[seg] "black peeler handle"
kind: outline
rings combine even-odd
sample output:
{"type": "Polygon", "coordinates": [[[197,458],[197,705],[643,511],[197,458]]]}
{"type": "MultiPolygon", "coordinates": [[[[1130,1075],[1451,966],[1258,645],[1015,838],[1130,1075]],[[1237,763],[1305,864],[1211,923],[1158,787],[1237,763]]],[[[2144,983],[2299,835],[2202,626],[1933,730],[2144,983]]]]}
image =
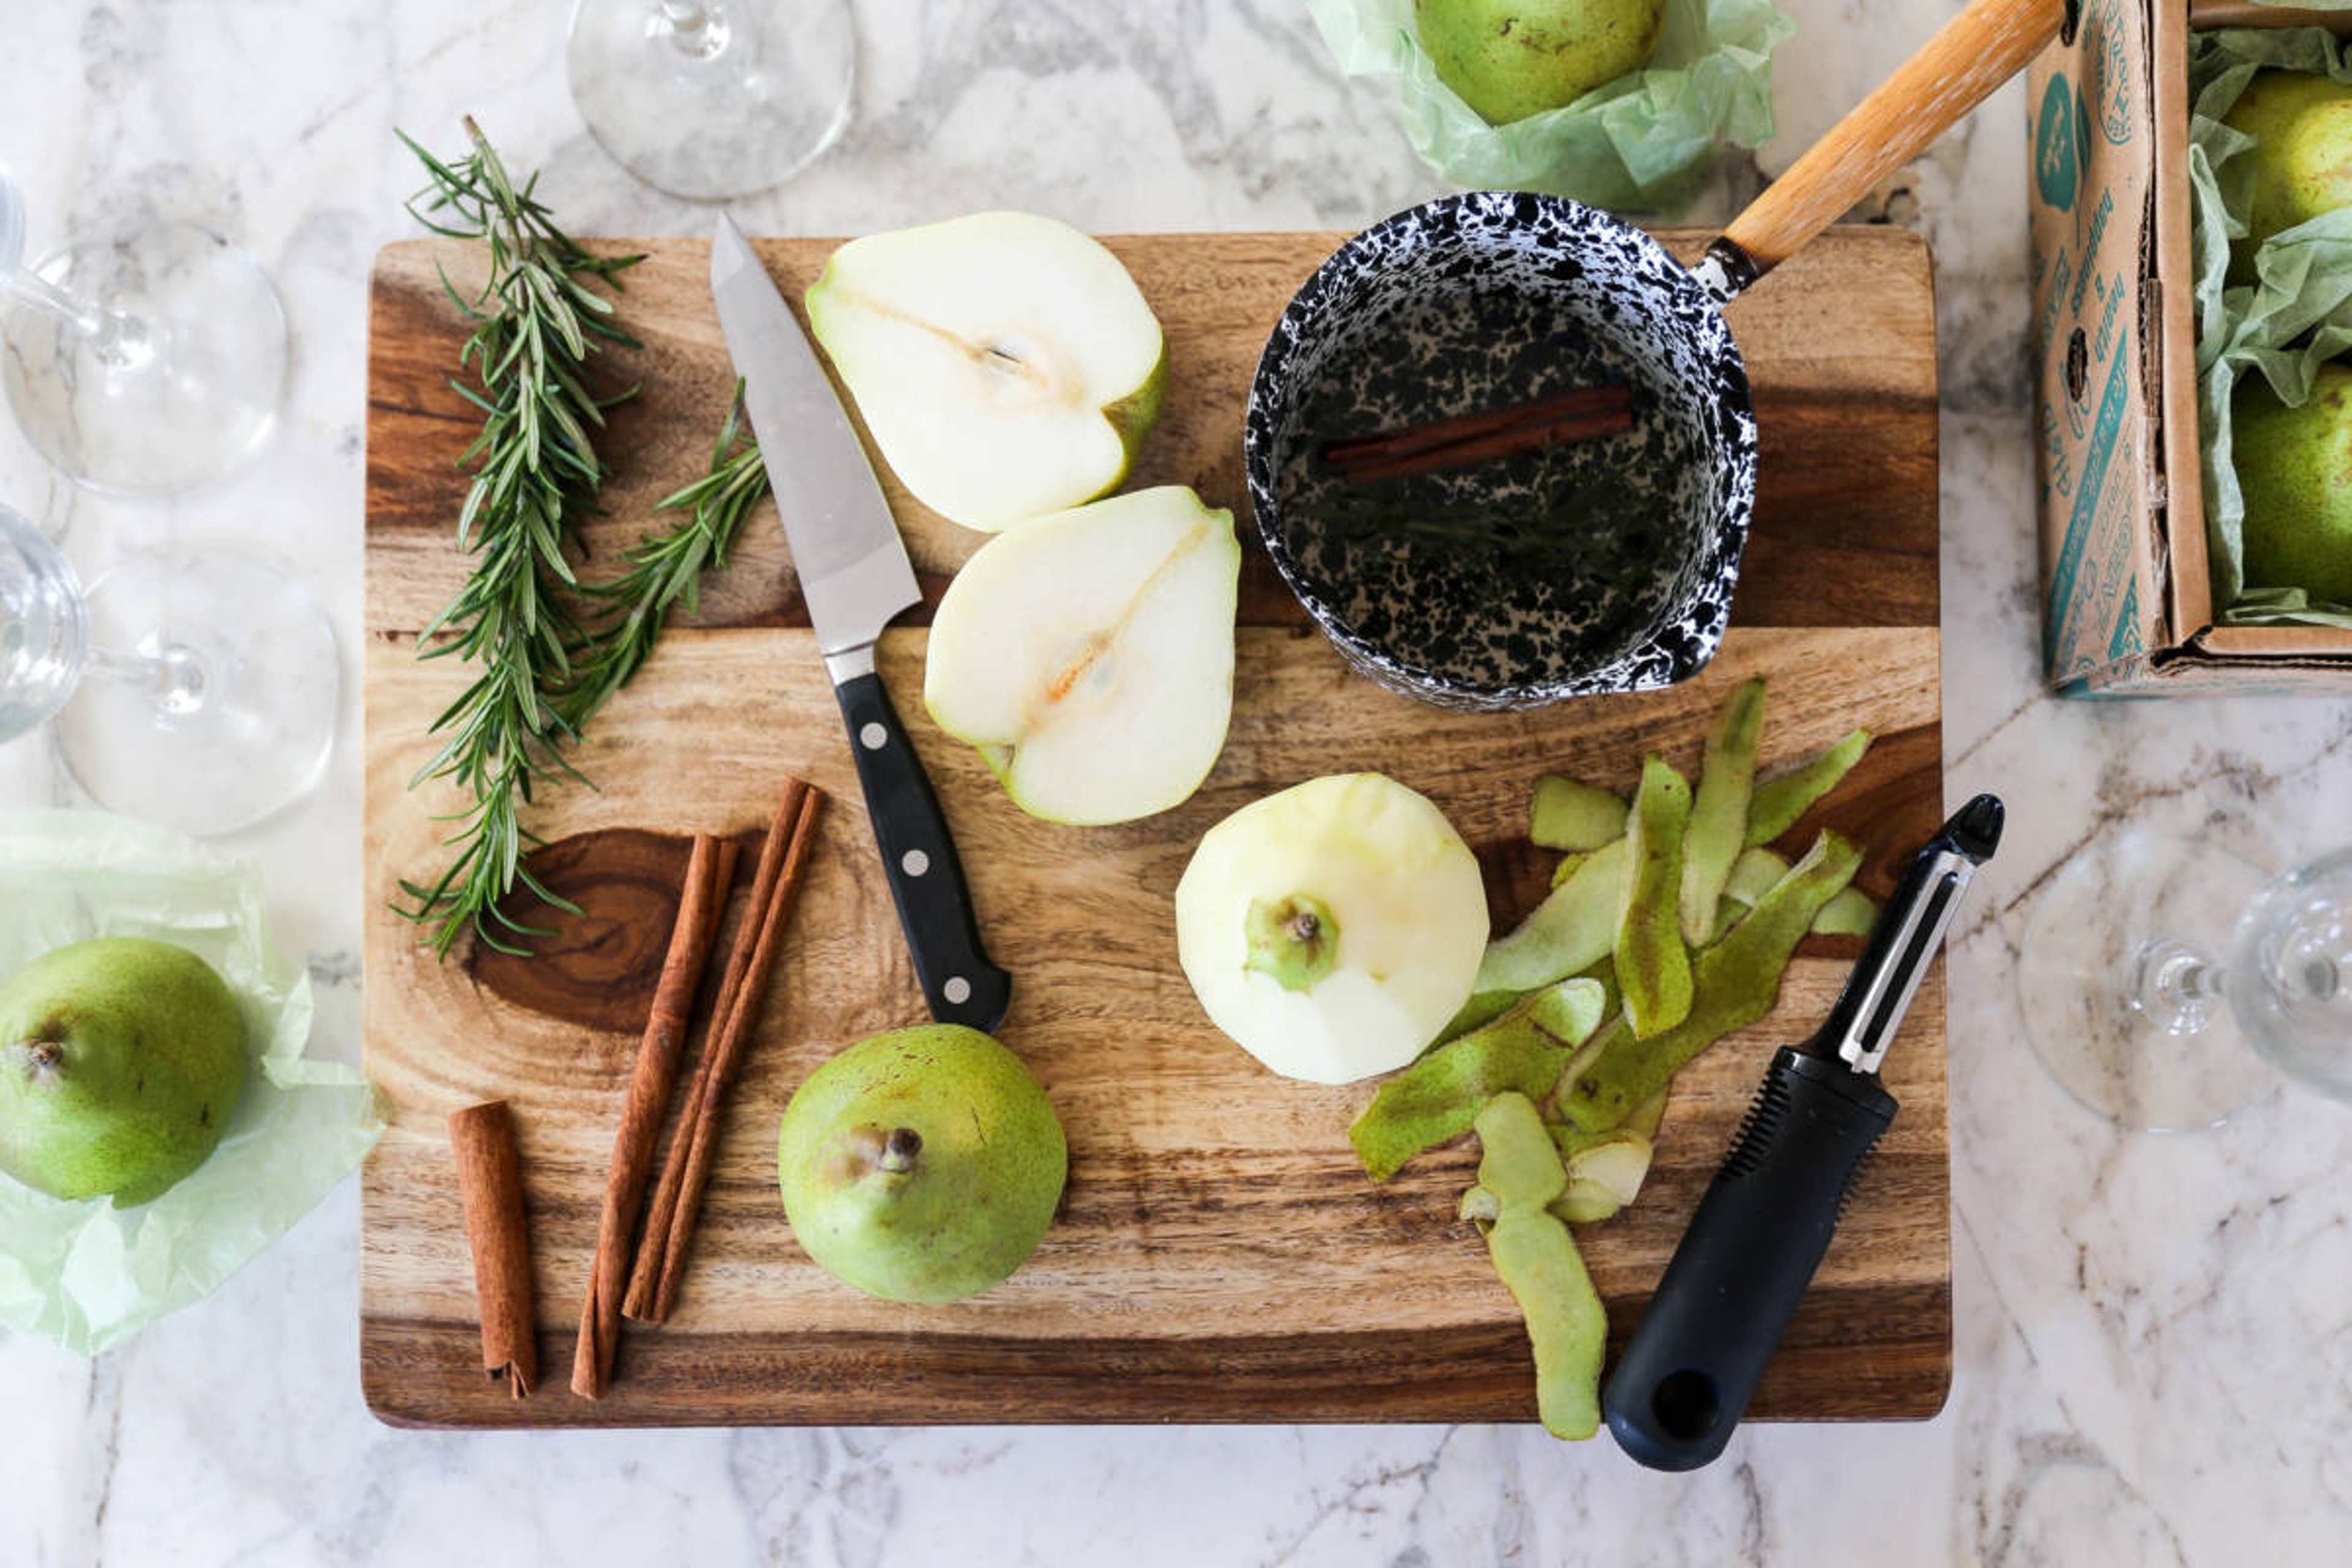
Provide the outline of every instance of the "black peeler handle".
{"type": "Polygon", "coordinates": [[[1821,1262],[1861,1163],[1891,1122],[1898,1104],[1871,1075],[1854,1073],[1843,1061],[1785,1047],[1777,1053],[1739,1135],[1706,1194],[1602,1394],[1603,1413],[1619,1445],[1638,1462],[1658,1470],[1689,1470],[1711,1462],[1725,1447],[1821,1262]]]}

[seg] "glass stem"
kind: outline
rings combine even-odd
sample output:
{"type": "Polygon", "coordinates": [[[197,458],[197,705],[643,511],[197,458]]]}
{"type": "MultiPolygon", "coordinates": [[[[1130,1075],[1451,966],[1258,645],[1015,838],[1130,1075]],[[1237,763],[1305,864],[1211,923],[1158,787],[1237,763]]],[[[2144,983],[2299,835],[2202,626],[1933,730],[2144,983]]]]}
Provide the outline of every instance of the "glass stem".
{"type": "Polygon", "coordinates": [[[21,270],[7,280],[5,291],[13,300],[57,321],[79,336],[90,341],[95,356],[107,364],[123,368],[142,362],[153,352],[148,329],[136,317],[110,310],[61,289],[28,270],[21,270]]]}
{"type": "Polygon", "coordinates": [[[2194,1035],[2208,1027],[2222,1003],[2223,971],[2209,952],[2189,943],[2168,939],[2150,942],[2138,952],[2132,993],[2133,1005],[2168,1033],[2179,1036],[2194,1035]]]}
{"type": "Polygon", "coordinates": [[[729,48],[732,26],[727,17],[697,0],[658,0],[662,28],[672,49],[692,60],[709,60],[729,48]]]}
{"type": "Polygon", "coordinates": [[[182,644],[166,644],[159,654],[152,657],[93,647],[88,654],[85,675],[142,689],[163,713],[176,716],[196,712],[204,704],[207,685],[206,672],[197,654],[182,644]]]}

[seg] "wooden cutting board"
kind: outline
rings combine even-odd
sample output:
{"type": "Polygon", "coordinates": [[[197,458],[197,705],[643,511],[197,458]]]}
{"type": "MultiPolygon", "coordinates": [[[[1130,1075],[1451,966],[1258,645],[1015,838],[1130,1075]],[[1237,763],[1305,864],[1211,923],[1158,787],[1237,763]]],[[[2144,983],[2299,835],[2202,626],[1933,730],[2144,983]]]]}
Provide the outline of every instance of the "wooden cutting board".
{"type": "MultiPolygon", "coordinates": [[[[465,283],[472,258],[440,241],[390,246],[373,275],[367,450],[365,1058],[391,1124],[365,1171],[361,1357],[366,1399],[389,1422],[456,1426],[1061,1421],[1532,1420],[1532,1366],[1516,1310],[1454,1205],[1475,1163],[1468,1143],[1421,1159],[1384,1187],[1365,1179],[1345,1134],[1370,1088],[1316,1089],[1271,1077],[1206,1023],[1177,968],[1169,898],[1198,835],[1248,800],[1323,772],[1379,768],[1432,795],[1481,855],[1498,931],[1541,897],[1551,860],[1523,842],[1528,789],[1545,769],[1630,789],[1646,748],[1693,770],[1709,717],[1735,680],[1771,677],[1767,762],[1812,751],[1858,723],[1882,737],[1854,777],[1788,842],[1833,825],[1873,848],[1863,884],[1877,896],[1940,816],[1937,379],[1928,252],[1907,232],[1856,227],[1826,234],[1730,309],[1754,384],[1763,475],[1731,632],[1713,667],[1684,688],[1496,717],[1439,712],[1356,679],[1297,610],[1253,542],[1244,570],[1233,730],[1221,763],[1194,800],[1153,820],[1103,830],[1055,827],[1021,815],[972,752],[930,725],[919,700],[929,604],[981,539],[929,515],[883,473],[927,598],[883,639],[880,667],[947,805],[993,953],[1017,978],[1003,1037],[1038,1074],[1067,1129],[1072,1159],[1065,1208],[1039,1252],[1009,1283],[950,1309],[912,1309],[862,1298],[810,1264],[784,1225],[773,1182],[775,1120],[793,1086],[839,1047],[924,1016],[777,527],[764,511],[694,626],[677,626],[576,756],[602,791],[554,791],[534,811],[552,876],[591,907],[530,963],[431,958],[387,907],[397,880],[435,871],[444,790],[405,787],[432,752],[425,728],[466,677],[452,661],[418,662],[415,635],[462,579],[451,532],[474,415],[446,383],[463,329],[436,279],[436,258],[465,283]],[[827,789],[835,802],[720,1142],[717,1171],[677,1315],[660,1330],[629,1326],[611,1395],[591,1404],[565,1388],[610,1143],[683,867],[683,832],[756,834],[787,773],[827,789]],[[544,1386],[522,1402],[480,1373],[470,1265],[443,1123],[449,1110],[493,1096],[511,1100],[524,1142],[544,1386]]],[[[1761,1418],[1927,1417],[1942,1405],[1951,1370],[1945,995],[1937,969],[1885,1069],[1904,1107],[1750,1411],[1761,1418]]],[[[1166,324],[1172,366],[1168,407],[1134,482],[1186,482],[1249,525],[1240,425],[1251,367],[1283,304],[1340,235],[1159,235],[1110,240],[1166,324]]],[[[613,364],[645,389],[611,421],[609,515],[591,528],[590,573],[607,572],[657,497],[699,474],[733,382],[710,306],[702,241],[655,240],[628,279],[622,317],[645,343],[613,364]]],[[[1811,1030],[1860,944],[1814,938],[1799,953],[1771,1020],[1721,1045],[1677,1079],[1651,1179],[1637,1205],[1580,1237],[1620,1342],[1632,1326],[1776,1045],[1811,1030]]],[[[814,279],[832,242],[781,239],[761,248],[790,298],[814,279]]],[[[1706,236],[1666,237],[1686,257],[1706,236]]]]}

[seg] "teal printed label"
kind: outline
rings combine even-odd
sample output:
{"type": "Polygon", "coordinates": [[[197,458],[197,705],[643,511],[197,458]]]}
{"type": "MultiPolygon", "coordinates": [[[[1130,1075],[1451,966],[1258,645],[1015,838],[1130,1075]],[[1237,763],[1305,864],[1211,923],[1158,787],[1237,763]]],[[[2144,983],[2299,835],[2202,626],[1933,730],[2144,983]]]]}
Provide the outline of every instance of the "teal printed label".
{"type": "Polygon", "coordinates": [[[2053,678],[2074,674],[2093,661],[2078,655],[2060,668],[2060,657],[2081,641],[2076,629],[2098,574],[2098,563],[2091,563],[2092,582],[2081,581],[2098,519],[2098,505],[2119,435],[2128,391],[2123,359],[2116,359],[2099,399],[2096,419],[2083,458],[2082,475],[2052,577],[2045,611],[2045,663],[2053,678]]]}
{"type": "Polygon", "coordinates": [[[2114,631],[2107,646],[2107,656],[2110,660],[2142,652],[2145,646],[2138,624],[2137,584],[2136,576],[2128,584],[2114,631]]]}
{"type": "Polygon", "coordinates": [[[2095,117],[2100,132],[2110,144],[2123,146],[2131,141],[2130,96],[2134,79],[2125,36],[2126,28],[2116,23],[2113,0],[2098,0],[2086,7],[2081,52],[2087,78],[2082,107],[2087,142],[2087,126],[2095,117]]]}
{"type": "Polygon", "coordinates": [[[2036,128],[2034,161],[2037,188],[2043,202],[2057,211],[2070,211],[2079,186],[2081,162],[2077,145],[2074,104],[2068,79],[2062,72],[2053,75],[2043,98],[2036,128]]]}
{"type": "MultiPolygon", "coordinates": [[[[2115,209],[2113,190],[2102,188],[2098,204],[2092,213],[2088,234],[2083,244],[2070,305],[2071,312],[2079,319],[2083,311],[2086,286],[2091,282],[2098,251],[2115,209]]],[[[2107,291],[2102,287],[2103,298],[2107,291]]]]}
{"type": "Polygon", "coordinates": [[[2124,346],[2118,336],[2128,328],[2122,309],[2126,298],[2133,292],[2131,282],[2120,268],[2099,283],[2099,292],[2104,302],[2099,326],[2091,346],[2093,357],[2102,360],[2117,353],[2124,346]]]}
{"type": "Polygon", "coordinates": [[[2041,405],[2041,449],[2043,458],[2042,489],[2045,499],[2053,493],[2063,496],[2074,493],[2074,472],[2071,450],[2059,439],[2059,420],[2056,409],[2046,390],[2041,405]]]}
{"type": "Polygon", "coordinates": [[[2058,318],[2063,310],[2074,271],[2071,253],[2063,247],[2053,259],[2048,269],[2051,286],[2038,324],[2042,352],[2046,365],[2053,356],[2063,354],[2063,349],[2058,331],[2058,318]]]}

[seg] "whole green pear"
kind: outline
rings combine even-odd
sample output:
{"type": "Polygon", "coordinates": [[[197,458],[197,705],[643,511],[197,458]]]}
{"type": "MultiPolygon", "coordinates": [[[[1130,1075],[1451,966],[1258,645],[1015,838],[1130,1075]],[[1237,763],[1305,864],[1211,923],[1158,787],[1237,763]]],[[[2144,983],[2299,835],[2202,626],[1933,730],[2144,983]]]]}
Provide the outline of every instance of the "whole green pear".
{"type": "Polygon", "coordinates": [[[1597,87],[1647,64],[1656,46],[1664,12],[1664,0],[1415,0],[1418,32],[1441,79],[1491,124],[1500,125],[1570,103],[1597,87]]]}
{"type": "Polygon", "coordinates": [[[959,1026],[931,1024],[860,1040],[820,1066],[793,1094],[779,1123],[779,1178],[786,1214],[803,1247],[826,1270],[862,1291],[893,1300],[933,1304],[957,1300],[999,1283],[1026,1261],[1049,1226],[1064,1188],[1067,1159],[1064,1132],[1041,1088],[1018,1058],[985,1033],[959,1026]]]}
{"type": "Polygon", "coordinates": [[[2254,374],[2241,382],[2233,401],[2233,459],[2246,506],[2242,533],[2244,576],[2250,587],[2301,587],[2315,599],[2352,605],[2352,366],[2331,362],[2319,367],[2308,401],[2292,409],[2280,403],[2263,378],[2254,374]]]}
{"type": "Polygon", "coordinates": [[[118,1208],[151,1201],[201,1165],[218,1144],[236,1108],[249,1071],[245,1026],[236,998],[213,969],[195,954],[166,942],[135,938],[104,938],[59,948],[28,964],[0,987],[0,1171],[43,1193],[68,1200],[110,1195],[118,1208]]]}
{"type": "Polygon", "coordinates": [[[2254,281],[2253,255],[2270,237],[2352,203],[2352,87],[2315,73],[2273,68],[2258,71],[2223,120],[2224,124],[2255,139],[2257,145],[2249,153],[2252,172],[2248,235],[2232,242],[2230,278],[2234,282],[2254,281]]]}

